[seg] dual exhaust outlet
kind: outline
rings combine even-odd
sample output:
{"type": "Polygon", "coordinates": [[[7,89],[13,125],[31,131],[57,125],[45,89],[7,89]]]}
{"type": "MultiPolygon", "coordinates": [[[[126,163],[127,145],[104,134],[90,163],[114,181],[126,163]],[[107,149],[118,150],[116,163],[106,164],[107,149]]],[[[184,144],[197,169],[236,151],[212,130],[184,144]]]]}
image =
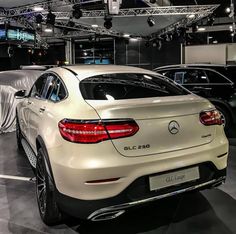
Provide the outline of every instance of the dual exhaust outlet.
{"type": "Polygon", "coordinates": [[[95,216],[90,218],[91,221],[104,221],[114,219],[125,213],[125,210],[118,210],[116,211],[111,211],[103,213],[96,215],[95,216]]]}

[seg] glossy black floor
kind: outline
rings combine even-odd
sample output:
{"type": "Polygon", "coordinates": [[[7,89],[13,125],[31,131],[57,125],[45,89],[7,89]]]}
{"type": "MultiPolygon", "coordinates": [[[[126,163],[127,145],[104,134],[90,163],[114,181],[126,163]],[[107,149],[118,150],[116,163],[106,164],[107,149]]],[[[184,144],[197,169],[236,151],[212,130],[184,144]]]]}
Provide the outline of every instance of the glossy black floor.
{"type": "MultiPolygon", "coordinates": [[[[78,233],[83,234],[87,233],[106,234],[135,234],[133,233],[146,234],[162,233],[169,234],[191,234],[189,233],[223,234],[236,233],[236,145],[236,140],[231,141],[227,183],[217,189],[190,193],[157,202],[141,209],[132,209],[117,220],[95,223],[80,223],[80,221],[72,218],[64,224],[53,227],[48,227],[41,222],[36,205],[34,183],[31,182],[5,179],[0,179],[0,233],[20,233],[24,234],[41,233],[78,233]]],[[[31,169],[25,157],[18,153],[15,140],[14,133],[0,135],[0,175],[8,175],[29,177],[33,176],[31,169]]]]}

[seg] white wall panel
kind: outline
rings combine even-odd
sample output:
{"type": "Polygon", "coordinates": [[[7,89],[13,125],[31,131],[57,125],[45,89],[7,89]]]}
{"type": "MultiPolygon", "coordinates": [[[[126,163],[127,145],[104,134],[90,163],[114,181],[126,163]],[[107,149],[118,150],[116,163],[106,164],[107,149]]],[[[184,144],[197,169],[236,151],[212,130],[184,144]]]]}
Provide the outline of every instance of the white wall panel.
{"type": "MultiPolygon", "coordinates": [[[[226,64],[227,52],[227,45],[225,44],[220,44],[216,45],[211,45],[191,46],[186,46],[185,49],[185,63],[203,63],[222,64],[226,64]]],[[[235,50],[236,52],[236,47],[235,50]]]]}

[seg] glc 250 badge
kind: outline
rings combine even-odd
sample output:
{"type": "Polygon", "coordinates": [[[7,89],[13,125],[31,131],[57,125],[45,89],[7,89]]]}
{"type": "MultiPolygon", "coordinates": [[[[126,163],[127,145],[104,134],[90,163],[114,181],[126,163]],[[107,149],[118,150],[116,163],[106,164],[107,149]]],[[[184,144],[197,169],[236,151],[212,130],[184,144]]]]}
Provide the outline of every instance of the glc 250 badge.
{"type": "Polygon", "coordinates": [[[146,145],[131,146],[128,146],[124,147],[124,149],[125,151],[130,150],[136,150],[147,149],[151,147],[150,144],[146,144],[146,145]]]}

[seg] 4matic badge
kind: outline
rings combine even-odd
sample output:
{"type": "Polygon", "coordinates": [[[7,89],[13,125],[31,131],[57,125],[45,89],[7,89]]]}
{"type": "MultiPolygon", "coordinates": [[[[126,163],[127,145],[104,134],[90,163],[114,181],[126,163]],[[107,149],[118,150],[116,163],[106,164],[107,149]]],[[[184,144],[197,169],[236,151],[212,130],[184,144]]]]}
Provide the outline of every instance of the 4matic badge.
{"type": "Polygon", "coordinates": [[[128,146],[124,147],[125,152],[126,151],[131,150],[136,150],[149,149],[151,147],[150,144],[145,144],[147,145],[142,145],[132,146],[128,146]]]}

